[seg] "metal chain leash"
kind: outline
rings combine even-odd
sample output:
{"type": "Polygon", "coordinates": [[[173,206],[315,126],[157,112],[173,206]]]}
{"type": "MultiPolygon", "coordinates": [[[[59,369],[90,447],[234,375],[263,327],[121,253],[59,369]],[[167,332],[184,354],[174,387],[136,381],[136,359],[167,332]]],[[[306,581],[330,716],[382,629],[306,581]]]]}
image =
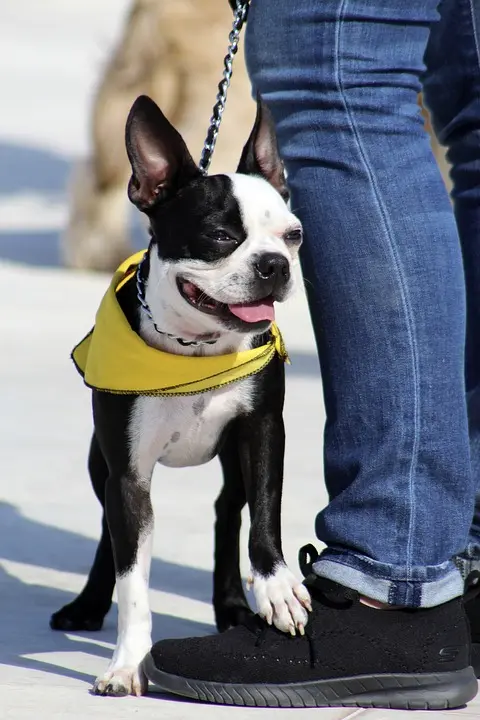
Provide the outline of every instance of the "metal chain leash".
{"type": "Polygon", "coordinates": [[[224,69],[222,79],[218,86],[218,92],[210,123],[199,164],[200,170],[206,175],[211,161],[217,138],[219,129],[226,103],[227,93],[230,83],[233,70],[233,61],[234,57],[237,52],[241,30],[246,21],[247,17],[250,0],[236,0],[236,7],[232,29],[229,34],[229,43],[227,53],[224,59],[224,69]]]}

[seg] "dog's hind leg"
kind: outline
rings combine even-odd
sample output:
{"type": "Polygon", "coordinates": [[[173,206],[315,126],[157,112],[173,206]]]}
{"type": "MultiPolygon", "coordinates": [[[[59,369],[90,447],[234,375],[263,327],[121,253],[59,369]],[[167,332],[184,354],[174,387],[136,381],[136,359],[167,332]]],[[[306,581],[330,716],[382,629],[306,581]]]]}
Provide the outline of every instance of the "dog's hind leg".
{"type": "Polygon", "coordinates": [[[242,622],[247,615],[252,613],[245,596],[240,573],[240,550],[239,546],[242,509],[246,503],[245,489],[241,469],[237,443],[231,442],[228,431],[220,455],[224,478],[224,485],[215,504],[216,519],[215,528],[215,557],[213,602],[217,628],[221,632],[242,622]]]}
{"type": "MultiPolygon", "coordinates": [[[[82,630],[101,630],[104,618],[111,606],[112,595],[115,584],[115,570],[109,531],[104,511],[102,522],[102,533],[93,564],[85,587],[76,599],[52,615],[50,625],[52,629],[67,631],[82,630]]],[[[95,434],[91,442],[88,465],[92,483],[96,495],[102,506],[105,506],[105,489],[108,476],[108,468],[95,434]]]]}

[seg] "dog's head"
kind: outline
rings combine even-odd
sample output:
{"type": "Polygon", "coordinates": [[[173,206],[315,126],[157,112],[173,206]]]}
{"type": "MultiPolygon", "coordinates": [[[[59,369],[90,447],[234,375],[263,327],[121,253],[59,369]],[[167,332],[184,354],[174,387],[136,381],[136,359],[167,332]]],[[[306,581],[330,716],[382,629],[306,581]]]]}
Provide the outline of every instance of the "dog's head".
{"type": "Polygon", "coordinates": [[[259,100],[254,127],[244,148],[236,174],[204,176],[193,160],[182,138],[151,99],[143,96],[136,100],[130,112],[126,129],[126,145],[132,171],[128,192],[130,200],[149,217],[152,238],[148,261],[147,300],[155,320],[169,332],[189,338],[232,331],[246,333],[266,331],[274,317],[273,302],[285,300],[291,293],[294,282],[292,270],[302,238],[302,225],[287,207],[288,196],[282,162],[279,157],[272,119],[265,105],[259,100]]]}

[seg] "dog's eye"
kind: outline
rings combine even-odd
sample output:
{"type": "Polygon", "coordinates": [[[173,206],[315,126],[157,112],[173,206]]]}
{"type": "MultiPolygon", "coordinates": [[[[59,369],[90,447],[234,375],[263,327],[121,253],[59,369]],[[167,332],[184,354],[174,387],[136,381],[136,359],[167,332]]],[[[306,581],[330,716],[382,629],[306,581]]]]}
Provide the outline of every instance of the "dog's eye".
{"type": "Polygon", "coordinates": [[[288,244],[298,244],[302,242],[303,237],[302,228],[297,228],[287,232],[284,236],[284,241],[288,244]]]}
{"type": "Polygon", "coordinates": [[[233,238],[226,232],[222,230],[216,230],[209,235],[210,238],[220,243],[225,243],[238,244],[238,241],[234,238],[233,238]]]}

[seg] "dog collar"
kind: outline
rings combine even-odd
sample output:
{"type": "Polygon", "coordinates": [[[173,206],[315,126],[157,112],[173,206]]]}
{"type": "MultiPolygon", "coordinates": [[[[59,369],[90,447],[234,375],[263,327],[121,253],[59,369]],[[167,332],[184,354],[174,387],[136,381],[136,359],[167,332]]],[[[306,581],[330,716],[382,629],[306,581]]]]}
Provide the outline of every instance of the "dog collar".
{"type": "Polygon", "coordinates": [[[98,309],[94,328],[73,350],[72,359],[87,386],[98,390],[116,394],[147,395],[160,396],[196,394],[219,388],[260,372],[276,355],[288,363],[288,356],[278,327],[273,323],[270,329],[268,342],[258,348],[222,355],[198,357],[172,354],[151,347],[131,328],[117,300],[117,293],[126,282],[134,279],[139,263],[143,260],[144,252],[140,252],[128,259],[118,268],[98,309]]]}
{"type": "Polygon", "coordinates": [[[156,332],[178,342],[180,345],[193,347],[208,344],[208,345],[215,344],[218,338],[207,340],[188,341],[184,339],[159,329],[155,321],[145,296],[145,287],[144,280],[141,274],[142,265],[146,257],[146,252],[137,267],[135,276],[136,278],[137,298],[148,317],[152,323],[156,332]]]}

